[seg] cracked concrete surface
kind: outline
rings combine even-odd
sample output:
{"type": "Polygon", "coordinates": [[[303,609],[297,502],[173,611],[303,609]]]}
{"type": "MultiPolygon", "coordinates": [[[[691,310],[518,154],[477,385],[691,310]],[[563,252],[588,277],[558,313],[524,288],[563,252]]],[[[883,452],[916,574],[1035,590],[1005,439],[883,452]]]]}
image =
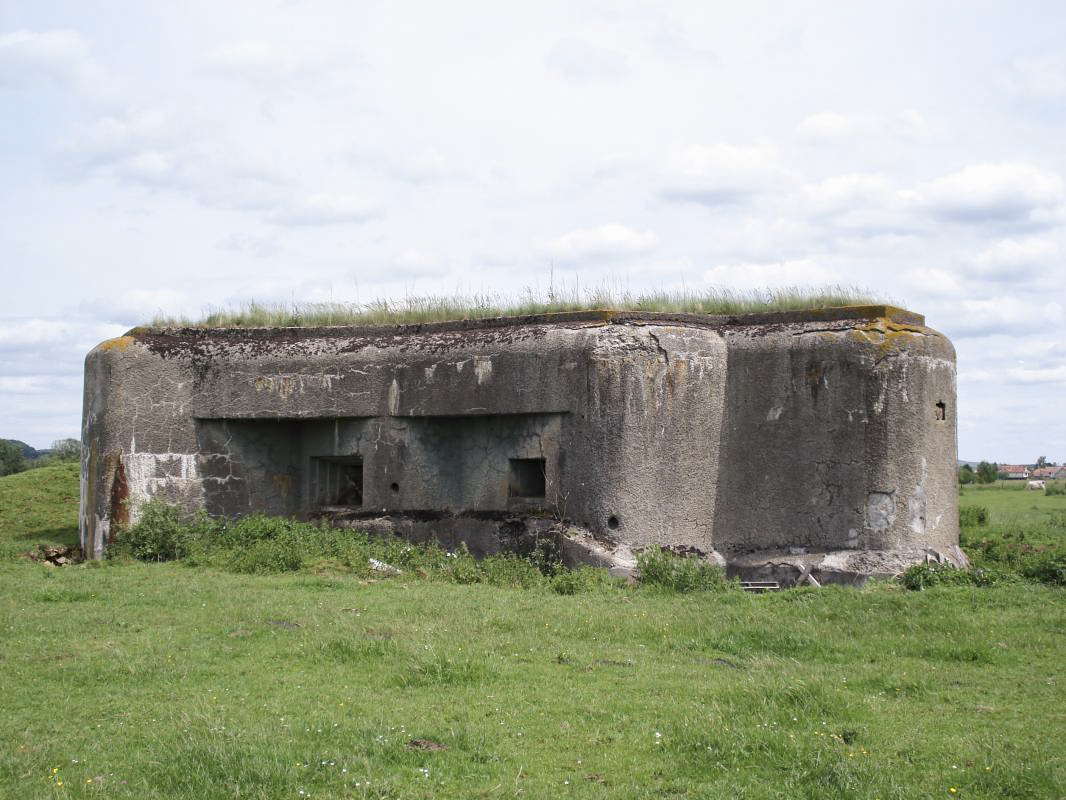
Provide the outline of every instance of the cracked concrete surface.
{"type": "Polygon", "coordinates": [[[84,553],[99,557],[110,538],[146,498],[160,496],[189,508],[232,516],[258,511],[299,517],[327,513],[366,525],[374,518],[402,535],[470,540],[486,553],[550,522],[566,534],[567,550],[628,565],[633,552],[654,544],[706,557],[754,573],[783,553],[844,553],[838,572],[850,575],[933,549],[946,553],[957,544],[957,491],[955,483],[955,358],[950,343],[910,312],[885,306],[725,317],[633,312],[589,312],[389,328],[226,329],[138,329],[94,349],[86,359],[81,531],[84,553]],[[542,496],[512,496],[515,463],[542,461],[542,496]],[[339,485],[362,482],[356,494],[339,485]]]}

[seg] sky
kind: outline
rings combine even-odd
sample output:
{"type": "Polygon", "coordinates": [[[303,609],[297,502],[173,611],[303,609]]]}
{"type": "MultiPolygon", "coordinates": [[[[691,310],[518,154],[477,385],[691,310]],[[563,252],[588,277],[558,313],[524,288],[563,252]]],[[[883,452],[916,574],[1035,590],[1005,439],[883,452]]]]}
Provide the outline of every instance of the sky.
{"type": "Polygon", "coordinates": [[[959,458],[1007,463],[1066,462],[1066,13],[1060,2],[627,2],[331,2],[299,1],[67,2],[0,0],[0,435],[44,448],[57,438],[79,437],[83,358],[94,345],[161,314],[200,317],[206,310],[250,302],[353,302],[461,292],[511,293],[604,286],[640,290],[846,285],[864,289],[923,315],[957,347],[959,458]]]}

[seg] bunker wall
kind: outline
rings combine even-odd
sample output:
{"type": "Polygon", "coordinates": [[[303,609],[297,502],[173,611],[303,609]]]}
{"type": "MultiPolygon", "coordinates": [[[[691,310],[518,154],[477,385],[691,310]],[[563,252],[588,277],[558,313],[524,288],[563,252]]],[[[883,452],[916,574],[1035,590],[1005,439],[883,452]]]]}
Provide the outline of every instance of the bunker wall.
{"type": "Polygon", "coordinates": [[[253,511],[302,516],[335,505],[375,514],[521,512],[576,519],[595,534],[642,543],[673,543],[710,550],[717,462],[705,455],[716,446],[724,384],[725,348],[721,337],[711,330],[673,326],[612,326],[598,323],[567,327],[537,326],[512,330],[407,337],[398,342],[327,336],[259,347],[201,337],[183,341],[130,338],[96,348],[87,360],[86,405],[87,483],[83,533],[88,552],[99,555],[111,532],[111,521],[131,521],[143,500],[155,496],[232,517],[253,511]],[[115,503],[110,487],[123,483],[123,503],[115,503]]]}
{"type": "Polygon", "coordinates": [[[753,327],[730,334],[727,396],[720,456],[722,464],[715,530],[715,546],[729,556],[761,549],[801,552],[939,547],[957,544],[957,515],[954,351],[947,339],[921,326],[898,326],[884,320],[834,329],[753,327]]]}
{"type": "Polygon", "coordinates": [[[733,562],[768,553],[891,551],[912,559],[925,548],[950,549],[957,544],[954,353],[949,342],[909,313],[871,309],[868,314],[764,316],[746,322],[717,318],[576,319],[483,327],[384,332],[342,329],[258,331],[137,331],[93,349],[86,361],[81,533],[86,554],[99,558],[118,525],[135,519],[141,504],[152,496],[226,517],[256,512],[297,516],[339,512],[354,521],[388,517],[408,536],[470,542],[479,553],[499,549],[519,518],[574,524],[605,546],[637,549],[656,544],[733,562]]]}

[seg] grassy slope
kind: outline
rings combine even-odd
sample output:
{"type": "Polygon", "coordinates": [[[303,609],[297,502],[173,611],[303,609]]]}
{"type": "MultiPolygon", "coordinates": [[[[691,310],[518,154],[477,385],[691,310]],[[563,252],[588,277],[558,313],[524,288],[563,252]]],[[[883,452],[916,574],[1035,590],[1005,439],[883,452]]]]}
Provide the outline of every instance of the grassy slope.
{"type": "Polygon", "coordinates": [[[79,466],[75,461],[30,470],[0,478],[0,560],[37,548],[38,544],[53,544],[72,545],[78,542],[79,466]]]}
{"type": "MultiPolygon", "coordinates": [[[[5,703],[0,722],[0,796],[214,797],[406,797],[979,797],[1057,797],[1066,789],[1066,749],[1062,695],[1066,592],[1023,585],[992,589],[948,588],[913,594],[885,585],[862,590],[803,590],[763,596],[741,594],[665,596],[643,591],[570,596],[394,578],[373,583],[336,575],[240,576],[171,564],[55,568],[0,562],[0,679],[5,703]],[[407,749],[419,737],[447,745],[439,753],[407,749]]],[[[0,541],[20,530],[52,531],[47,514],[28,526],[5,516],[0,541]]]]}
{"type": "Polygon", "coordinates": [[[364,304],[342,303],[312,303],[270,304],[251,302],[238,309],[215,309],[198,320],[160,316],[152,321],[155,326],[250,327],[318,325],[374,325],[419,323],[608,308],[660,312],[692,312],[712,314],[733,314],[885,303],[865,292],[849,287],[829,287],[819,290],[786,287],[758,292],[737,292],[729,290],[684,291],[639,293],[601,288],[584,291],[536,293],[531,291],[521,297],[489,293],[470,295],[408,297],[398,301],[379,300],[364,304]]]}

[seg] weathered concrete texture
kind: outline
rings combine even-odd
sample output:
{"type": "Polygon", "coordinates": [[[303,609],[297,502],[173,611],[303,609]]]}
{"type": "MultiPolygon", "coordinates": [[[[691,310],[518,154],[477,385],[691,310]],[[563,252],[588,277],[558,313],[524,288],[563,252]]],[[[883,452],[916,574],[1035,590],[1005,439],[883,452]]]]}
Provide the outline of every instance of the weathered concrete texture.
{"type": "MultiPolygon", "coordinates": [[[[754,571],[780,554],[885,552],[913,562],[926,547],[946,552],[957,544],[954,353],[949,342],[912,313],[883,306],[731,317],[608,311],[405,327],[246,330],[140,329],[96,347],[86,361],[81,536],[86,554],[100,556],[115,524],[130,520],[143,500],[155,496],[216,514],[322,515],[419,539],[431,536],[488,554],[551,529],[574,559],[628,568],[634,552],[653,543],[754,571]]],[[[839,572],[856,572],[851,560],[839,572]]]]}

